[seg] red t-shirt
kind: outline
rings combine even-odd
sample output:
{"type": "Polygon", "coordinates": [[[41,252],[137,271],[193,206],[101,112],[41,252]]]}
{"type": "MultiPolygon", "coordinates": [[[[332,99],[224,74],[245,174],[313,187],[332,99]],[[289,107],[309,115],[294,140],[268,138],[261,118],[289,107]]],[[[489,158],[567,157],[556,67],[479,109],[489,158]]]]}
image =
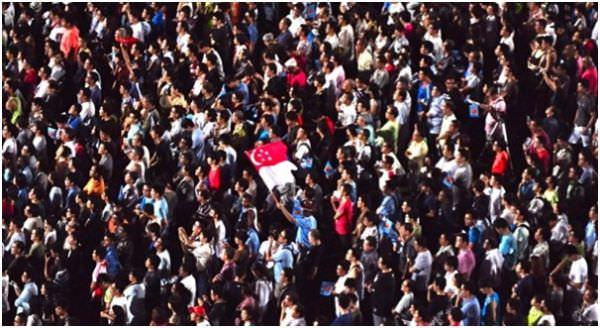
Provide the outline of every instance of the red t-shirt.
{"type": "Polygon", "coordinates": [[[336,211],[336,212],[341,214],[335,222],[335,230],[337,234],[342,235],[348,235],[351,231],[351,226],[353,215],[353,202],[349,199],[345,199],[347,200],[342,199],[336,211]]]}
{"type": "Polygon", "coordinates": [[[536,152],[535,153],[542,166],[543,166],[544,172],[547,172],[550,166],[551,155],[550,154],[544,147],[538,147],[540,148],[536,148],[536,152]]]}
{"type": "Polygon", "coordinates": [[[291,89],[293,87],[296,88],[302,88],[306,86],[307,84],[307,79],[306,74],[301,70],[299,70],[295,73],[288,73],[287,77],[287,81],[288,85],[291,89]]]}
{"type": "Polygon", "coordinates": [[[593,94],[597,94],[598,82],[598,73],[596,69],[592,67],[591,67],[582,72],[580,76],[581,79],[586,79],[589,83],[589,91],[593,93],[593,94]]]}
{"type": "Polygon", "coordinates": [[[492,163],[492,168],[491,170],[492,174],[504,175],[506,172],[508,165],[509,157],[507,152],[505,151],[501,151],[503,152],[496,153],[493,164],[492,163]]]}
{"type": "Polygon", "coordinates": [[[79,29],[74,26],[71,28],[66,30],[63,35],[61,39],[60,45],[60,49],[63,53],[64,57],[68,59],[71,54],[77,54],[80,47],[79,40],[79,29]]]}
{"type": "Polygon", "coordinates": [[[220,168],[218,167],[212,167],[208,173],[208,177],[209,187],[212,190],[219,190],[221,186],[220,168]]]}

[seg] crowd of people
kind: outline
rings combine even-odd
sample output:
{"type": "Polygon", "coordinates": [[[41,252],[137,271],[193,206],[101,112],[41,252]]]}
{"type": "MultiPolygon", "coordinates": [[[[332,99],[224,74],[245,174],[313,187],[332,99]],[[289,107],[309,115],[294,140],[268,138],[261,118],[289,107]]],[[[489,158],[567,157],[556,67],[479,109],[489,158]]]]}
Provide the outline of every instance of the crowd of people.
{"type": "Polygon", "coordinates": [[[3,325],[463,325],[589,325],[598,323],[598,120],[598,3],[243,3],[3,3],[2,57],[2,301],[3,325]],[[288,159],[295,164],[294,181],[268,190],[246,153],[256,147],[282,141],[287,147],[288,159]]]}

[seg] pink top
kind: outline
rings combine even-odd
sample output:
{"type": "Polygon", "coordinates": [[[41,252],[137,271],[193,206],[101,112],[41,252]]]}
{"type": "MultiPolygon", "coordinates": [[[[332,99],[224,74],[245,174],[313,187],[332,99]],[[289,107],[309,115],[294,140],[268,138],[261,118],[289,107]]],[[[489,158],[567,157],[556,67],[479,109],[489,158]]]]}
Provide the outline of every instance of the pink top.
{"type": "Polygon", "coordinates": [[[97,282],[97,279],[99,275],[103,273],[107,273],[107,262],[108,261],[104,260],[100,262],[97,262],[95,267],[92,273],[92,282],[97,282]]]}
{"type": "Polygon", "coordinates": [[[459,251],[457,258],[458,258],[458,271],[462,274],[468,279],[475,266],[475,258],[473,252],[469,249],[464,249],[459,251]]]}

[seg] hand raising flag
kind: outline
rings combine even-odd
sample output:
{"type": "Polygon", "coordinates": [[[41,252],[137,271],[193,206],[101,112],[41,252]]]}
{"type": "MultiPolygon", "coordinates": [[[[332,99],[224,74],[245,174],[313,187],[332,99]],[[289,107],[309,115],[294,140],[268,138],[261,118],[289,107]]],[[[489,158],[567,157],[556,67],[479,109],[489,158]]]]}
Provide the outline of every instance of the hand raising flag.
{"type": "Polygon", "coordinates": [[[298,169],[293,163],[288,160],[287,155],[287,147],[282,141],[278,141],[257,147],[250,151],[245,152],[263,180],[268,189],[271,190],[275,187],[283,185],[287,183],[295,183],[295,179],[291,171],[298,169]]]}

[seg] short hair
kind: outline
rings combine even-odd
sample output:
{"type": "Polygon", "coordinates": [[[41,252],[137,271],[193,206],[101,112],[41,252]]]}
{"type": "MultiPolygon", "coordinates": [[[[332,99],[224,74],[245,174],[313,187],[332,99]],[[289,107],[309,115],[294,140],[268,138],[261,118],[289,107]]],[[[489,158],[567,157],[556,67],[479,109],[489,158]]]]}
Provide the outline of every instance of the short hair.
{"type": "Polygon", "coordinates": [[[289,280],[292,281],[294,276],[294,272],[292,268],[287,267],[282,270],[284,277],[285,277],[289,280]]]}
{"type": "Polygon", "coordinates": [[[347,294],[343,293],[339,295],[338,299],[338,303],[342,309],[347,309],[350,305],[350,298],[347,294]]]}
{"type": "Polygon", "coordinates": [[[453,268],[457,268],[458,264],[458,262],[457,257],[453,256],[451,256],[446,258],[445,264],[453,268]]]}
{"type": "Polygon", "coordinates": [[[357,285],[357,282],[355,278],[347,278],[344,283],[344,286],[347,287],[351,288],[356,289],[357,285]]]}
{"type": "Polygon", "coordinates": [[[462,310],[458,307],[452,307],[450,310],[450,317],[451,317],[453,321],[460,321],[463,319],[463,315],[462,310]]]}
{"type": "Polygon", "coordinates": [[[493,224],[495,229],[505,229],[509,227],[508,223],[505,219],[501,218],[499,218],[495,220],[493,224]]]}
{"type": "Polygon", "coordinates": [[[575,245],[567,245],[565,251],[567,255],[572,256],[570,255],[575,255],[579,254],[577,249],[575,245]]]}
{"type": "Polygon", "coordinates": [[[235,254],[235,250],[231,247],[224,247],[225,257],[229,260],[233,259],[235,254]]]}
{"type": "Polygon", "coordinates": [[[474,281],[467,281],[463,283],[462,286],[465,290],[469,291],[472,295],[476,294],[477,290],[477,289],[476,285],[474,281]]]}
{"type": "Polygon", "coordinates": [[[149,260],[153,267],[158,267],[161,261],[159,257],[155,254],[148,256],[148,260],[149,260]]]}
{"type": "Polygon", "coordinates": [[[343,260],[339,262],[338,265],[339,266],[346,272],[348,272],[350,265],[349,261],[343,260]]]}
{"type": "Polygon", "coordinates": [[[372,247],[376,247],[377,245],[377,241],[375,237],[374,236],[370,236],[366,238],[365,241],[368,245],[372,247]]]}

